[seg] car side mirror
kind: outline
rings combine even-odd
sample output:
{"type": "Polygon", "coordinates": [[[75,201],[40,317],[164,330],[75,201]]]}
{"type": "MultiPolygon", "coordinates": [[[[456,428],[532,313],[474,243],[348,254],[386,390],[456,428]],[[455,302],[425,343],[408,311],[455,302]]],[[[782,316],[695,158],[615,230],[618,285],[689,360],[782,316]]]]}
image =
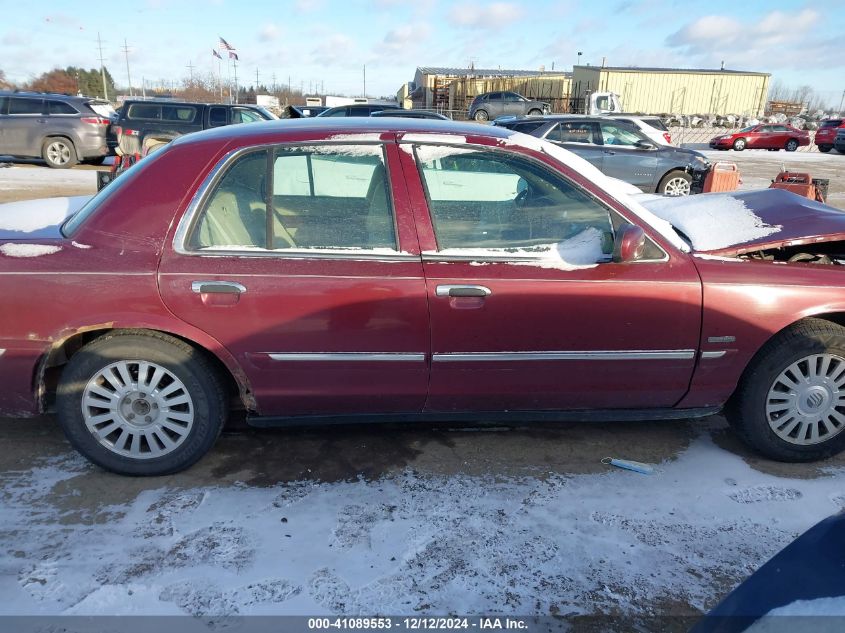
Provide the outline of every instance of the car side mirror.
{"type": "Polygon", "coordinates": [[[615,263],[626,263],[638,260],[642,255],[646,242],[646,237],[644,231],[638,226],[627,223],[623,223],[616,232],[613,246],[612,261],[615,263]]]}
{"type": "Polygon", "coordinates": [[[635,143],[635,148],[642,150],[649,150],[656,149],[656,145],[650,141],[644,140],[640,140],[635,143]]]}

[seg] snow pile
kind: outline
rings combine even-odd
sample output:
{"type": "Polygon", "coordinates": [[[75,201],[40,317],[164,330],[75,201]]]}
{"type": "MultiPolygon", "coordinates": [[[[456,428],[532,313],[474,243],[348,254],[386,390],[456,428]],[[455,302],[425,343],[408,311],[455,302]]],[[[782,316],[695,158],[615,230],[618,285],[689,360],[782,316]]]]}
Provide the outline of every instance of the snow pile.
{"type": "Polygon", "coordinates": [[[22,258],[38,257],[55,253],[61,250],[61,246],[40,244],[27,244],[10,243],[0,245],[0,253],[9,257],[22,258]]]}
{"type": "MultiPolygon", "coordinates": [[[[424,163],[429,163],[436,160],[452,156],[470,154],[479,151],[475,148],[468,147],[466,148],[459,148],[447,146],[433,145],[418,145],[416,149],[419,160],[424,163]]],[[[409,145],[402,145],[401,148],[406,148],[410,151],[413,146],[409,145]]]]}
{"type": "Polygon", "coordinates": [[[651,199],[640,198],[642,204],[653,213],[684,233],[690,240],[694,249],[703,251],[716,250],[767,236],[779,232],[783,226],[767,224],[746,207],[743,201],[727,194],[703,194],[694,196],[651,199]]]}
{"type": "Polygon", "coordinates": [[[0,205],[0,231],[5,231],[27,233],[33,233],[43,229],[59,225],[70,215],[76,212],[89,200],[91,196],[74,196],[72,197],[61,197],[30,200],[8,203],[0,205]]]}
{"type": "Polygon", "coordinates": [[[602,251],[602,232],[593,226],[572,237],[557,243],[545,244],[519,248],[456,248],[437,251],[426,251],[423,255],[448,256],[457,256],[482,259],[487,258],[515,258],[507,264],[564,270],[572,270],[595,267],[600,260],[606,260],[608,256],[602,251]],[[522,261],[516,261],[516,258],[529,258],[522,261]]]}
{"type": "Polygon", "coordinates": [[[96,191],[96,171],[90,170],[56,170],[44,167],[20,167],[16,166],[0,171],[0,190],[27,189],[37,186],[41,187],[45,186],[52,187],[64,186],[85,187],[90,187],[92,191],[96,191]]]}
{"type": "MultiPolygon", "coordinates": [[[[804,530],[838,509],[845,473],[842,467],[815,479],[784,479],[755,471],[740,458],[716,447],[705,433],[674,461],[662,462],[650,477],[619,470],[584,475],[550,472],[539,463],[536,475],[506,476],[494,469],[488,475],[435,474],[412,462],[371,480],[280,482],[269,487],[233,482],[190,488],[191,472],[171,478],[139,479],[104,498],[86,493],[113,479],[69,451],[28,469],[7,471],[0,482],[0,531],[5,537],[0,556],[0,614],[266,615],[375,614],[583,614],[650,615],[676,603],[704,610],[804,530]]],[[[243,453],[243,477],[250,477],[250,459],[243,453]]],[[[513,442],[509,432],[495,434],[495,441],[513,442]]],[[[626,457],[639,457],[634,445],[626,457]]]]}

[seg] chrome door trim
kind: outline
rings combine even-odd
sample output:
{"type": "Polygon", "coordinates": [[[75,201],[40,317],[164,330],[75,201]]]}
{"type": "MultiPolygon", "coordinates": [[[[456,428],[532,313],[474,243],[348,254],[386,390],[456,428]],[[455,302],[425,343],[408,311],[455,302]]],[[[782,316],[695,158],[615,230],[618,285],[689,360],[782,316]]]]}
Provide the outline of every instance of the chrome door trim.
{"type": "Polygon", "coordinates": [[[7,349],[0,349],[0,357],[2,357],[6,350],[7,349]]]}
{"type": "Polygon", "coordinates": [[[368,352],[309,353],[281,353],[267,352],[266,354],[274,361],[341,362],[420,362],[425,361],[425,353],[368,352]]]}
{"type": "Polygon", "coordinates": [[[601,360],[605,361],[628,360],[689,360],[695,358],[695,350],[615,350],[613,351],[549,351],[527,352],[471,352],[449,353],[435,353],[432,357],[433,362],[494,362],[527,361],[582,360],[601,360]]]}
{"type": "Polygon", "coordinates": [[[722,357],[726,355],[727,350],[720,350],[718,351],[705,351],[701,353],[702,360],[711,359],[717,359],[722,357]]]}
{"type": "Polygon", "coordinates": [[[247,292],[247,288],[243,285],[236,282],[216,280],[198,280],[191,283],[191,288],[194,293],[221,293],[242,294],[247,292]]]}
{"type": "Polygon", "coordinates": [[[436,286],[436,290],[435,293],[437,297],[462,296],[473,297],[471,296],[485,297],[491,295],[492,293],[490,288],[482,285],[466,284],[442,284],[436,286]],[[464,290],[472,292],[474,294],[457,295],[453,295],[450,293],[454,290],[464,290]]]}

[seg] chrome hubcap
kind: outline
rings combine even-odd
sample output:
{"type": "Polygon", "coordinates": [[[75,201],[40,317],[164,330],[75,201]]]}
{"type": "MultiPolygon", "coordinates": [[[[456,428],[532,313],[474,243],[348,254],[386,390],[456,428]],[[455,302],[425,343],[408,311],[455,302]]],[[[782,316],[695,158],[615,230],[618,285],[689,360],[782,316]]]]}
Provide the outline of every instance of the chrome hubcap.
{"type": "Polygon", "coordinates": [[[689,195],[690,191],[690,183],[685,179],[680,177],[676,177],[669,180],[666,184],[664,190],[664,194],[668,196],[682,196],[689,195]]]}
{"type": "Polygon", "coordinates": [[[50,161],[56,164],[66,164],[70,159],[70,148],[65,144],[61,142],[55,142],[48,145],[47,152],[50,161]]]}
{"type": "Polygon", "coordinates": [[[93,376],[85,386],[82,399],[82,412],[87,429],[101,444],[114,453],[135,459],[147,459],[166,455],[180,446],[188,436],[194,422],[194,409],[191,396],[184,384],[169,370],[154,363],[135,360],[112,363],[93,376]]]}
{"type": "Polygon", "coordinates": [[[811,445],[827,441],[845,429],[845,358],[830,354],[819,354],[806,357],[790,365],[774,381],[767,395],[766,408],[767,419],[770,427],[778,437],[787,442],[798,445],[811,445]]]}

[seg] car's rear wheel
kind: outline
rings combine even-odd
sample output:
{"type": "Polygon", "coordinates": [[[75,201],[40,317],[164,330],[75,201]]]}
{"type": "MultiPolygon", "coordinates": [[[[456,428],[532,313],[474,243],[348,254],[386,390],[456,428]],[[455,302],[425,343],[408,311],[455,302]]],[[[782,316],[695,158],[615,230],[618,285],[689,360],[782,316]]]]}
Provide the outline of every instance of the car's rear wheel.
{"type": "Polygon", "coordinates": [[[150,476],[174,473],[189,467],[204,455],[215,442],[227,416],[225,390],[216,370],[202,353],[184,342],[160,333],[123,332],[106,335],[91,342],[73,355],[64,370],[57,391],[57,408],[58,420],[71,444],[92,462],[108,470],[121,474],[150,476]]]}
{"type": "Polygon", "coordinates": [[[537,109],[533,109],[528,112],[528,116],[542,116],[542,110],[537,109]]]}
{"type": "Polygon", "coordinates": [[[42,157],[49,167],[58,169],[69,168],[76,164],[78,161],[77,153],[73,144],[69,139],[62,137],[53,137],[45,140],[42,145],[42,157]]]}
{"type": "Polygon", "coordinates": [[[745,138],[738,138],[733,143],[733,149],[736,151],[742,151],[746,148],[747,142],[745,138]]]}
{"type": "Polygon", "coordinates": [[[668,196],[686,196],[690,194],[691,190],[692,176],[687,172],[680,170],[674,170],[663,177],[658,186],[657,193],[668,196]]]}
{"type": "Polygon", "coordinates": [[[486,121],[490,118],[489,117],[488,113],[484,110],[477,110],[474,114],[474,119],[477,121],[486,121]]]}
{"type": "Polygon", "coordinates": [[[785,150],[789,152],[793,152],[797,150],[799,146],[798,140],[794,139],[789,139],[785,145],[785,150]]]}
{"type": "Polygon", "coordinates": [[[729,422],[744,442],[767,457],[781,461],[801,462],[827,458],[845,449],[845,327],[819,319],[806,319],[774,337],[758,354],[746,370],[743,378],[726,411],[729,422]]]}
{"type": "Polygon", "coordinates": [[[831,151],[832,147],[832,145],[818,145],[818,147],[819,151],[823,153],[827,153],[831,151]]]}

